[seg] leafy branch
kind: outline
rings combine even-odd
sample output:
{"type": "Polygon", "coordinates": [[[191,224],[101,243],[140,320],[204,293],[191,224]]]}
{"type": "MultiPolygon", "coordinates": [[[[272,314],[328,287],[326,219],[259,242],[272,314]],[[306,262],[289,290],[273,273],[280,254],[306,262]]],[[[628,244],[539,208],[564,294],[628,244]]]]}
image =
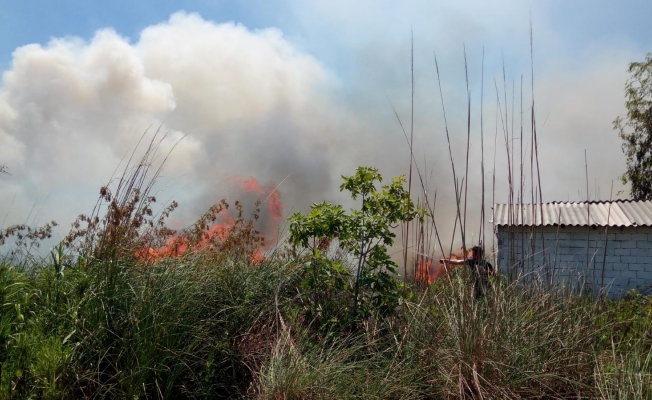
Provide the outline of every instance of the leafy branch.
{"type": "MultiPolygon", "coordinates": [[[[398,266],[387,253],[388,247],[393,245],[396,235],[393,230],[401,223],[417,219],[422,223],[427,213],[412,202],[408,192],[403,186],[406,181],[404,176],[394,177],[390,184],[377,188],[377,184],[382,182],[382,177],[376,168],[365,166],[358,168],[353,176],[341,176],[344,181],[339,191],[349,191],[353,200],[361,199],[361,207],[345,213],[341,206],[326,203],[312,204],[310,214],[295,213],[290,219],[290,241],[296,247],[308,248],[312,254],[307,273],[314,277],[321,275],[317,268],[335,268],[333,264],[325,263],[319,243],[335,241],[338,247],[354,257],[355,261],[351,314],[354,321],[359,317],[366,318],[374,311],[386,316],[394,312],[399,300],[398,282],[395,278],[398,266]]],[[[316,283],[308,287],[312,292],[312,300],[313,304],[319,301],[317,291],[323,289],[322,285],[316,283]]]]}

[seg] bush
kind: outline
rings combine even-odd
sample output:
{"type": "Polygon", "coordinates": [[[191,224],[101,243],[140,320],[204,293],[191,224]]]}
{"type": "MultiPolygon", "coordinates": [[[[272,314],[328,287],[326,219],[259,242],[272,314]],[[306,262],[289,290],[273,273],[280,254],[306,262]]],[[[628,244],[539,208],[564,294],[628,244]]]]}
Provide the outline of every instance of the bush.
{"type": "Polygon", "coordinates": [[[324,203],[312,205],[310,214],[295,213],[290,219],[290,243],[308,249],[311,255],[304,272],[304,297],[309,305],[307,315],[310,320],[314,319],[319,326],[334,320],[340,322],[342,316],[353,322],[367,319],[373,315],[382,318],[394,315],[400,300],[399,284],[395,277],[397,266],[387,253],[387,247],[393,245],[395,234],[392,230],[397,224],[419,218],[423,221],[425,211],[415,206],[404,187],[405,177],[401,176],[393,179],[391,184],[383,186],[380,191],[376,187],[376,182],[382,182],[382,178],[377,169],[369,167],[359,167],[354,175],[349,177],[343,176],[344,182],[339,189],[349,191],[354,201],[361,196],[361,208],[346,214],[341,206],[324,203]],[[329,260],[321,253],[333,242],[354,260],[354,274],[349,274],[341,260],[329,260]],[[342,309],[340,290],[349,288],[352,292],[350,312],[336,314],[333,310],[342,309]],[[345,283],[351,277],[350,285],[345,283]]]}
{"type": "MultiPolygon", "coordinates": [[[[377,190],[380,175],[374,168],[360,167],[340,188],[362,198],[361,208],[345,213],[342,207],[324,203],[312,205],[310,214],[291,217],[290,240],[295,250],[259,257],[261,238],[254,225],[256,210],[250,219],[243,218],[242,205],[236,202],[237,218],[217,236],[213,225],[229,204],[217,203],[189,229],[179,232],[169,231],[161,221],[176,207],[175,202],[157,214],[150,211],[154,199],[143,188],[127,184],[110,196],[103,188],[101,200],[111,203],[108,214],[80,218],[68,241],[55,248],[48,259],[27,263],[0,262],[0,398],[314,398],[376,398],[399,399],[467,398],[646,398],[652,396],[652,343],[649,299],[634,293],[620,301],[590,299],[529,284],[510,285],[501,277],[493,277],[492,290],[480,301],[472,295],[467,269],[459,269],[430,286],[416,286],[396,280],[396,265],[386,253],[394,240],[393,225],[426,215],[407,197],[401,176],[377,190]]],[[[136,168],[137,182],[142,182],[146,168],[136,168]]]]}

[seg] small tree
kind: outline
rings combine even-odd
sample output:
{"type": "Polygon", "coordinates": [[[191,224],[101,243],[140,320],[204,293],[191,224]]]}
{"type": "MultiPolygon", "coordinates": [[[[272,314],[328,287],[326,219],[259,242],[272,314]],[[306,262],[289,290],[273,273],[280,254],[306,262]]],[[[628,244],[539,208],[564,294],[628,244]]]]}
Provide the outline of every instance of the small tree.
{"type": "MultiPolygon", "coordinates": [[[[355,273],[352,285],[352,302],[351,315],[354,320],[360,317],[367,318],[373,310],[385,316],[392,313],[398,304],[399,296],[399,285],[395,277],[397,265],[387,253],[388,247],[393,245],[396,234],[392,231],[399,223],[410,221],[418,217],[422,223],[426,212],[415,206],[404,187],[405,177],[401,176],[392,179],[391,184],[376,188],[376,183],[382,182],[382,178],[377,169],[367,166],[358,168],[353,176],[342,176],[344,182],[339,189],[349,191],[354,200],[361,198],[361,209],[354,209],[348,214],[343,211],[341,206],[324,203],[312,205],[310,214],[295,213],[290,219],[290,240],[292,244],[312,250],[312,259],[305,274],[313,278],[325,277],[331,279],[333,271],[342,277],[341,264],[324,263],[324,258],[317,244],[327,241],[334,241],[343,249],[353,256],[355,273]],[[329,268],[327,272],[318,272],[324,268],[329,268]]],[[[323,292],[323,285],[314,281],[308,286],[313,292],[313,300],[318,301],[318,290],[323,292]]],[[[339,284],[339,279],[330,282],[339,284]]]]}
{"type": "Polygon", "coordinates": [[[630,62],[628,70],[630,77],[625,86],[625,92],[627,113],[626,117],[618,116],[613,123],[615,129],[624,142],[621,148],[627,157],[627,171],[621,177],[623,183],[631,183],[631,196],[638,200],[652,200],[652,53],[648,53],[644,62],[630,62]]]}

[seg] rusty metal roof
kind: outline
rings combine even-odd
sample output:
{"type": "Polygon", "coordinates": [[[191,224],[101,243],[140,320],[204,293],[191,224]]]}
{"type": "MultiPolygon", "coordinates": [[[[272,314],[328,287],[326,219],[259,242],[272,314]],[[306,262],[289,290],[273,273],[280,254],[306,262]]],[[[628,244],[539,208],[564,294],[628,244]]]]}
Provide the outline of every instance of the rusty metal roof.
{"type": "Polygon", "coordinates": [[[564,202],[555,202],[539,204],[494,204],[493,217],[493,223],[497,226],[554,226],[558,225],[575,226],[599,226],[622,227],[652,226],[652,201],[615,200],[613,201],[564,202]]]}

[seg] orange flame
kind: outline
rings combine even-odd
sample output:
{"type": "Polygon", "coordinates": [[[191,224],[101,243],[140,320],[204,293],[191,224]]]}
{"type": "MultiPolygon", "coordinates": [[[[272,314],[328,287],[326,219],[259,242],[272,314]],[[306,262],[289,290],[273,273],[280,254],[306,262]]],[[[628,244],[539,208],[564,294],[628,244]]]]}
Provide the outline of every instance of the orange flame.
{"type": "Polygon", "coordinates": [[[255,265],[258,265],[265,261],[265,257],[263,252],[260,247],[254,251],[254,253],[250,258],[250,262],[255,265]]]}
{"type": "Polygon", "coordinates": [[[435,281],[434,275],[432,272],[432,260],[419,257],[419,259],[417,262],[415,272],[415,277],[417,281],[425,283],[430,284],[435,281]]]}
{"type": "Polygon", "coordinates": [[[262,196],[268,195],[264,200],[264,202],[271,217],[272,227],[277,227],[280,220],[282,219],[283,215],[284,206],[281,201],[281,195],[273,181],[268,182],[264,189],[254,177],[245,178],[238,176],[229,176],[227,179],[232,182],[236,183],[245,192],[262,196]]]}
{"type": "MultiPolygon", "coordinates": [[[[278,224],[282,220],[284,207],[281,198],[281,194],[274,183],[270,181],[264,189],[254,177],[245,178],[231,175],[228,180],[237,184],[242,191],[260,196],[267,196],[263,200],[271,221],[263,232],[265,239],[265,243],[275,243],[277,239],[278,224]]],[[[151,248],[138,250],[134,255],[142,261],[150,262],[166,258],[183,256],[189,249],[189,239],[179,236],[169,238],[166,244],[157,249],[151,248]]],[[[235,223],[234,219],[225,211],[221,216],[222,222],[214,225],[204,233],[201,240],[193,249],[200,250],[216,239],[223,241],[227,239],[235,223]]],[[[268,245],[262,245],[252,253],[250,261],[256,265],[264,261],[264,252],[268,245]]]]}
{"type": "MultiPolygon", "coordinates": [[[[433,266],[433,259],[431,258],[419,257],[415,267],[415,279],[419,282],[430,284],[436,281],[441,278],[446,274],[447,270],[445,266],[441,263],[438,263],[433,266]]],[[[458,259],[454,254],[451,258],[454,259],[458,259]]]]}
{"type": "Polygon", "coordinates": [[[138,250],[135,254],[136,257],[142,261],[146,262],[161,259],[163,258],[178,257],[184,254],[188,248],[188,239],[181,237],[171,237],[165,245],[157,249],[151,248],[138,250]]]}

